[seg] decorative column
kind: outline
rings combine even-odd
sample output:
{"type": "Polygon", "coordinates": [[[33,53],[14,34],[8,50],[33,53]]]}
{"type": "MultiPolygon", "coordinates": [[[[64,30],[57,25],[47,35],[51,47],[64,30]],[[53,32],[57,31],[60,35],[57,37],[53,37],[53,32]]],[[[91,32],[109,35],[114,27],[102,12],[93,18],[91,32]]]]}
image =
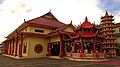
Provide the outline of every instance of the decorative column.
{"type": "Polygon", "coordinates": [[[14,53],[14,38],[12,41],[12,54],[11,55],[15,54],[14,53]]]}
{"type": "Polygon", "coordinates": [[[21,44],[19,44],[19,57],[24,57],[22,55],[22,51],[23,39],[23,35],[21,35],[21,44]]]}
{"type": "Polygon", "coordinates": [[[17,52],[18,44],[18,37],[16,37],[16,41],[15,48],[15,55],[13,56],[17,56],[17,52]]]}
{"type": "Polygon", "coordinates": [[[81,48],[82,52],[84,52],[83,49],[84,51],[83,46],[83,41],[81,37],[81,48]]]}
{"type": "Polygon", "coordinates": [[[62,59],[63,56],[62,46],[63,47],[62,35],[60,35],[60,51],[59,58],[60,56],[62,59]]]}
{"type": "Polygon", "coordinates": [[[47,46],[47,52],[46,56],[50,56],[51,54],[50,42],[50,37],[47,38],[49,38],[47,46]]]}
{"type": "Polygon", "coordinates": [[[7,54],[11,55],[11,39],[9,42],[9,53],[7,54]]]}
{"type": "Polygon", "coordinates": [[[93,52],[96,53],[95,47],[96,45],[96,36],[94,39],[93,50],[93,52]]]}

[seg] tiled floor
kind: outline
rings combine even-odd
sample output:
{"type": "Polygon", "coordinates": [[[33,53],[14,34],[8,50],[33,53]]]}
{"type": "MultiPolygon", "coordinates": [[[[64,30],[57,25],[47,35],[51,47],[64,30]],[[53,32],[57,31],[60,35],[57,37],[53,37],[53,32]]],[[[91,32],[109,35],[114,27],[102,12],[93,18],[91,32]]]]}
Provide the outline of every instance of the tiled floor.
{"type": "MultiPolygon", "coordinates": [[[[62,59],[57,59],[43,58],[29,59],[15,59],[7,57],[0,55],[0,67],[120,67],[119,64],[120,64],[120,60],[117,60],[116,63],[118,62],[118,63],[116,66],[114,62],[113,64],[112,66],[112,63],[108,64],[109,62],[108,63],[106,62],[83,62],[71,61],[64,59],[60,60],[62,59]]],[[[109,61],[112,62],[116,61],[114,60],[112,60],[114,61],[109,61]]]]}

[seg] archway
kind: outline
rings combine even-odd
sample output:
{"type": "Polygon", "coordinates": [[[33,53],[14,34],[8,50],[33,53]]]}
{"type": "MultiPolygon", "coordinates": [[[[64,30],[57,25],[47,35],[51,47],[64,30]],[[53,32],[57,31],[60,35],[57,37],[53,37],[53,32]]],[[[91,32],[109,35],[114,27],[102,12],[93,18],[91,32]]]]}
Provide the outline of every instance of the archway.
{"type": "Polygon", "coordinates": [[[93,52],[93,43],[89,42],[84,42],[83,44],[83,48],[85,53],[91,53],[92,50],[93,52]]]}

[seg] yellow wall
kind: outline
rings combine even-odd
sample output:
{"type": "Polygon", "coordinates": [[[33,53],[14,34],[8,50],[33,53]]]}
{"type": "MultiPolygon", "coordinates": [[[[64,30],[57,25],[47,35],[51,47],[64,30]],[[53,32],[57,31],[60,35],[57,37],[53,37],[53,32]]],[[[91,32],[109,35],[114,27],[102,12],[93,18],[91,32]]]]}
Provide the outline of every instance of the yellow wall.
{"type": "Polygon", "coordinates": [[[64,31],[69,32],[74,32],[72,27],[68,26],[64,29],[64,31]]]}
{"type": "Polygon", "coordinates": [[[30,43],[29,39],[30,41],[29,37],[27,37],[23,39],[23,45],[22,50],[23,48],[22,52],[23,56],[28,56],[28,52],[29,48],[28,47],[30,43]],[[24,47],[25,42],[27,45],[26,53],[23,53],[24,47]]]}
{"type": "Polygon", "coordinates": [[[51,29],[40,27],[30,26],[26,28],[21,31],[21,32],[35,32],[35,29],[42,30],[44,30],[44,33],[42,34],[47,34],[53,30],[51,29]],[[27,30],[28,31],[26,31],[26,30],[27,30]]]}
{"type": "Polygon", "coordinates": [[[29,42],[28,45],[28,49],[27,53],[29,58],[43,57],[46,57],[47,49],[47,47],[48,39],[43,37],[29,37],[28,39],[30,40],[25,40],[29,42]],[[41,44],[43,47],[43,51],[39,54],[35,53],[34,48],[36,44],[41,44]]]}
{"type": "Polygon", "coordinates": [[[56,35],[58,36],[51,36],[50,38],[50,42],[56,42],[60,41],[60,36],[56,35]]]}

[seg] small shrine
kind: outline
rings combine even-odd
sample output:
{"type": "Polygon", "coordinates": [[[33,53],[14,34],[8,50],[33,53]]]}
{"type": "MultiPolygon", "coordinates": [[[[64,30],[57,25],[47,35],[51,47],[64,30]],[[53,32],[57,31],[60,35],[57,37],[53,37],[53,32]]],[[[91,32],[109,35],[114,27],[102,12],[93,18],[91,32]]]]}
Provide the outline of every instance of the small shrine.
{"type": "Polygon", "coordinates": [[[71,35],[72,44],[71,42],[72,46],[72,49],[70,53],[70,57],[78,59],[97,59],[106,58],[106,54],[104,52],[102,44],[104,39],[105,38],[101,35],[100,28],[101,30],[100,26],[96,25],[93,23],[93,24],[89,22],[87,17],[86,17],[84,22],[79,26],[75,29],[76,35],[75,33],[72,37],[71,35]]]}

